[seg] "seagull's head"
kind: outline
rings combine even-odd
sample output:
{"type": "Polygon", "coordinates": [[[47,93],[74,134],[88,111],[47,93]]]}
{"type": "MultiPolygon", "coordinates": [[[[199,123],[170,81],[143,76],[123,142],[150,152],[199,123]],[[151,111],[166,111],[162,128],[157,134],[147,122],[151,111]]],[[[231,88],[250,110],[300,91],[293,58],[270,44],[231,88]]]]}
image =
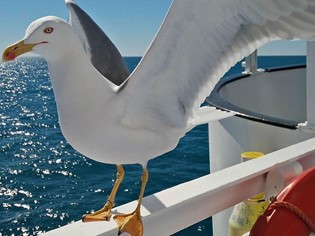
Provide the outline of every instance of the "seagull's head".
{"type": "Polygon", "coordinates": [[[59,56],[67,53],[71,50],[73,43],[78,42],[78,38],[72,28],[67,22],[60,18],[51,16],[47,16],[39,19],[35,21],[30,24],[26,31],[25,37],[18,42],[10,46],[3,52],[2,59],[4,61],[10,61],[15,59],[15,58],[28,52],[32,52],[38,54],[42,56],[46,59],[58,59],[59,56]]]}

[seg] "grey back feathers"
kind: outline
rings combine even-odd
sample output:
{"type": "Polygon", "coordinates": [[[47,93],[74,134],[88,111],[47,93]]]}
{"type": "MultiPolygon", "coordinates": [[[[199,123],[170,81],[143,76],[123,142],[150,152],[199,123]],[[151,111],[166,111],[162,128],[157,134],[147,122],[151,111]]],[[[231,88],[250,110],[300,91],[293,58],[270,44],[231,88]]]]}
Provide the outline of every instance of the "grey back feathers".
{"type": "Polygon", "coordinates": [[[120,53],[116,47],[108,37],[103,31],[93,20],[90,16],[77,5],[73,2],[67,2],[66,4],[69,10],[69,22],[72,26],[77,32],[83,44],[84,48],[90,59],[94,67],[104,76],[113,83],[119,86],[127,79],[130,73],[126,64],[120,53]]]}

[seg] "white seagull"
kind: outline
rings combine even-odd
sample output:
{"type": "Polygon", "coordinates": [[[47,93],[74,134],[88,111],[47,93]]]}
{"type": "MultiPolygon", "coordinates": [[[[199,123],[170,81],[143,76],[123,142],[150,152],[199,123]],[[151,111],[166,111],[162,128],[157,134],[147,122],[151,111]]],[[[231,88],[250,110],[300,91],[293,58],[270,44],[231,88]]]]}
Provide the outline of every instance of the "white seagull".
{"type": "MultiPolygon", "coordinates": [[[[140,208],[148,175],[146,165],[149,160],[175,148],[181,138],[200,121],[204,113],[200,105],[226,71],[238,61],[266,43],[278,39],[291,39],[298,38],[308,40],[315,39],[315,0],[174,0],[158,33],[139,65],[123,84],[118,86],[105,77],[93,66],[87,49],[83,45],[77,30],[64,20],[51,16],[38,19],[29,26],[23,40],[7,48],[3,54],[3,60],[7,61],[29,51],[42,55],[47,61],[57,104],[60,125],[64,136],[73,147],[84,155],[99,162],[116,164],[118,168],[118,178],[108,201],[100,211],[84,217],[85,221],[108,219],[115,195],[123,176],[122,164],[139,163],[143,165],[142,185],[137,208],[130,214],[114,216],[119,226],[119,232],[127,232],[134,236],[143,235],[140,208]]],[[[212,108],[215,119],[229,115],[219,115],[212,108]]],[[[211,114],[207,119],[212,119],[211,114]]],[[[67,1],[68,5],[73,1],[67,1]]]]}

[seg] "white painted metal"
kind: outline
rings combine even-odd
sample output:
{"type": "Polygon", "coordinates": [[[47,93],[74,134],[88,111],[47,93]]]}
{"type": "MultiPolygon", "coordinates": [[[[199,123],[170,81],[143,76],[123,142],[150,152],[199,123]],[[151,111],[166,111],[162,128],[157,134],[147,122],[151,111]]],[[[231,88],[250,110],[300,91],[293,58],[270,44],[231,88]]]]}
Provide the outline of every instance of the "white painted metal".
{"type": "Polygon", "coordinates": [[[249,55],[249,56],[245,58],[245,69],[244,73],[253,73],[257,72],[257,50],[254,51],[254,52],[249,55]]]}
{"type": "Polygon", "coordinates": [[[234,116],[234,113],[220,110],[210,106],[203,106],[205,107],[201,107],[194,115],[194,119],[191,121],[195,126],[203,124],[207,124],[212,121],[217,120],[223,119],[229,117],[234,116]]]}
{"type": "Polygon", "coordinates": [[[308,124],[314,127],[315,125],[315,74],[315,43],[314,41],[311,41],[307,42],[307,93],[307,118],[308,124]]]}
{"type": "MultiPolygon", "coordinates": [[[[275,168],[296,161],[300,162],[304,170],[315,164],[315,138],[291,146],[266,155],[257,159],[239,164],[174,187],[144,198],[142,211],[145,228],[145,235],[156,236],[169,235],[189,226],[223,210],[264,190],[266,174],[275,168]]],[[[111,222],[85,223],[77,222],[51,231],[44,234],[44,236],[75,235],[87,235],[112,236],[117,235],[117,229],[115,223],[111,222]]],[[[136,204],[135,201],[114,209],[118,212],[127,212],[132,210],[136,204]]],[[[215,236],[227,235],[221,232],[215,236]]],[[[228,158],[225,155],[220,158],[228,158]]]]}
{"type": "Polygon", "coordinates": [[[306,84],[307,104],[307,121],[304,123],[299,125],[299,127],[303,130],[315,131],[315,92],[314,94],[315,88],[315,66],[314,68],[315,62],[315,41],[311,41],[307,42],[307,77],[306,75],[307,80],[306,84]]]}
{"type": "MultiPolygon", "coordinates": [[[[290,130],[243,119],[236,116],[219,121],[210,123],[209,128],[210,156],[210,161],[211,173],[215,172],[233,165],[238,164],[241,160],[240,153],[247,151],[258,151],[267,154],[310,138],[314,136],[314,134],[302,132],[298,130],[290,130]]],[[[212,219],[213,223],[214,236],[227,235],[228,231],[227,225],[232,209],[227,209],[214,216],[212,219]]]]}
{"type": "Polygon", "coordinates": [[[303,171],[302,165],[299,162],[295,161],[284,166],[273,168],[275,169],[271,171],[267,174],[266,181],[266,188],[264,192],[267,199],[271,199],[269,198],[276,195],[280,190],[284,189],[287,184],[288,184],[290,180],[302,173],[303,171]]]}
{"type": "MultiPolygon", "coordinates": [[[[311,81],[307,80],[308,85],[306,85],[306,70],[302,68],[291,70],[283,70],[270,73],[255,73],[251,76],[226,85],[220,91],[220,96],[230,103],[247,110],[261,114],[281,119],[286,119],[294,121],[305,121],[307,117],[315,114],[315,98],[313,99],[314,107],[309,108],[312,104],[305,101],[314,95],[310,92],[315,90],[315,80],[311,81]],[[307,88],[309,94],[306,99],[306,88],[310,83],[314,83],[313,89],[307,88]]],[[[294,144],[314,137],[315,133],[309,132],[302,132],[299,130],[290,130],[244,119],[235,116],[220,121],[216,121],[209,123],[210,163],[211,173],[215,172],[234,165],[241,161],[240,154],[246,151],[258,151],[267,154],[294,144]]],[[[214,234],[215,236],[228,235],[228,220],[232,211],[232,207],[223,211],[216,215],[212,218],[214,234]]],[[[315,49],[314,47],[313,58],[309,60],[309,63],[315,63],[315,49]]],[[[308,76],[314,72],[307,71],[308,76]]]]}

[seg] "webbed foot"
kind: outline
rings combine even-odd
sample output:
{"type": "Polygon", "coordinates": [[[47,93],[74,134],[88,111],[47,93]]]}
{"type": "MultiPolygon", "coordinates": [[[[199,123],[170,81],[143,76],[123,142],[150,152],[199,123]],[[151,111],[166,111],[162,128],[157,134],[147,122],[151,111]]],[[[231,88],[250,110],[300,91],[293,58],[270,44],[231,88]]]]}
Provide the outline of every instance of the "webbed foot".
{"type": "Polygon", "coordinates": [[[86,214],[82,216],[82,221],[85,222],[103,221],[110,221],[112,214],[111,210],[114,204],[112,202],[108,201],[107,202],[104,207],[97,211],[91,214],[86,214]]]}
{"type": "Polygon", "coordinates": [[[119,235],[125,232],[130,234],[132,236],[142,236],[143,234],[143,227],[140,211],[137,210],[132,213],[128,214],[116,215],[115,214],[114,219],[118,225],[119,229],[118,235],[119,235]]]}

